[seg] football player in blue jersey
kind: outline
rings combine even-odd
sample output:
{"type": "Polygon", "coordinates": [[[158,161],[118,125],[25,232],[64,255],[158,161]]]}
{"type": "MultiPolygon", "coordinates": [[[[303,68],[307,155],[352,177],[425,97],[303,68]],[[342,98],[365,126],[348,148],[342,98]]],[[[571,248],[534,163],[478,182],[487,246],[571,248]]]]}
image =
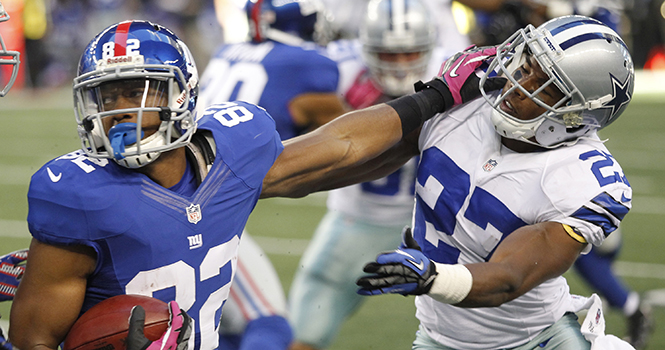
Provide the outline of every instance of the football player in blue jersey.
{"type": "Polygon", "coordinates": [[[357,281],[362,295],[393,293],[416,296],[417,317],[420,323],[413,349],[592,349],[633,349],[626,341],[604,333],[603,311],[598,295],[587,298],[571,295],[563,275],[580,255],[601,244],[618,226],[631,207],[632,190],[620,166],[596,133],[616,120],[629,104],[634,86],[634,66],[626,45],[617,33],[600,22],[584,16],[564,16],[549,21],[537,28],[531,25],[519,30],[498,47],[472,48],[450,58],[443,66],[437,79],[417,84],[416,93],[342,116],[312,132],[286,142],[284,150],[263,181],[262,197],[281,196],[295,197],[383,176],[415,155],[421,154],[417,172],[413,230],[406,229],[399,249],[381,254],[363,268],[368,274],[357,281]],[[575,312],[589,309],[581,328],[575,312]]]}
{"type": "MultiPolygon", "coordinates": [[[[86,48],[79,63],[79,71],[73,86],[75,113],[82,148],[50,161],[33,175],[28,194],[29,207],[28,224],[32,237],[29,261],[13,302],[9,331],[12,342],[20,348],[57,348],[78,316],[103,299],[120,294],[143,294],[171,303],[172,323],[162,340],[174,349],[216,349],[220,343],[218,329],[222,307],[227,299],[237,266],[237,251],[244,226],[259,197],[263,178],[283,148],[273,120],[263,109],[245,102],[227,102],[214,105],[195,115],[199,73],[187,47],[170,29],[145,21],[126,21],[112,25],[97,35],[86,48]]],[[[152,344],[141,335],[128,345],[129,350],[159,347],[157,342],[152,344]]],[[[133,330],[140,328],[141,312],[136,308],[129,327],[133,330]]]]}
{"type": "Polygon", "coordinates": [[[319,0],[281,1],[259,0],[255,2],[248,1],[245,8],[249,24],[251,41],[222,45],[216,51],[202,75],[199,108],[204,108],[215,103],[238,100],[254,103],[268,110],[276,122],[278,131],[283,140],[293,137],[322,125],[345,112],[345,107],[336,94],[339,75],[336,63],[323,54],[323,47],[332,36],[327,12],[319,0]]]}
{"type": "MultiPolygon", "coordinates": [[[[225,44],[219,47],[202,74],[198,108],[202,110],[208,106],[227,101],[240,100],[256,104],[267,110],[273,118],[281,138],[285,140],[315,128],[342,114],[346,108],[336,93],[339,75],[336,63],[325,55],[324,46],[330,37],[327,11],[318,0],[282,1],[263,0],[254,2],[248,1],[244,9],[251,29],[250,40],[241,43],[225,44]]],[[[220,329],[224,349],[286,349],[290,342],[273,340],[270,335],[281,333],[283,338],[291,339],[291,331],[285,317],[287,313],[283,287],[267,256],[248,234],[244,233],[238,256],[239,268],[232,285],[230,297],[225,305],[220,329]]]]}

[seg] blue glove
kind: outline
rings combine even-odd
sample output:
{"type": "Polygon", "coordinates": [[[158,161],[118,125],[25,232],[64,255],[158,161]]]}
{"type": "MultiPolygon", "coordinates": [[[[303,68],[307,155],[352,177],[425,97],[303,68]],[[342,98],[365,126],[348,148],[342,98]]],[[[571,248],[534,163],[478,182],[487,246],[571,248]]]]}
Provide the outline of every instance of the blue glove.
{"type": "Polygon", "coordinates": [[[28,256],[28,249],[22,249],[0,257],[0,302],[5,301],[12,300],[14,296],[20,280],[25,270],[24,264],[28,256]]]}
{"type": "Polygon", "coordinates": [[[433,262],[422,253],[421,249],[413,237],[410,228],[406,227],[402,233],[403,241],[399,249],[381,254],[377,257],[376,262],[371,262],[365,265],[363,271],[372,274],[358,279],[356,283],[360,288],[357,293],[363,295],[374,295],[390,293],[395,293],[403,295],[420,295],[428,293],[437,275],[436,268],[433,262]]]}

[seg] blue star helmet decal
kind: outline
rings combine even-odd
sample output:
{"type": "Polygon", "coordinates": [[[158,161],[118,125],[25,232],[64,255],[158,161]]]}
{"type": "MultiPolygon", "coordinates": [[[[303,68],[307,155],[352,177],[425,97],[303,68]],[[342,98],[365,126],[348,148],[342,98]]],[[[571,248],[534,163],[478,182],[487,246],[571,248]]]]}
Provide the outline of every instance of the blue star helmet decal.
{"type": "Polygon", "coordinates": [[[626,78],[623,83],[618,80],[614,75],[609,73],[613,88],[613,92],[612,99],[601,108],[611,108],[611,111],[609,119],[610,121],[614,120],[616,114],[622,107],[630,102],[631,98],[630,92],[628,90],[630,79],[626,78]]]}

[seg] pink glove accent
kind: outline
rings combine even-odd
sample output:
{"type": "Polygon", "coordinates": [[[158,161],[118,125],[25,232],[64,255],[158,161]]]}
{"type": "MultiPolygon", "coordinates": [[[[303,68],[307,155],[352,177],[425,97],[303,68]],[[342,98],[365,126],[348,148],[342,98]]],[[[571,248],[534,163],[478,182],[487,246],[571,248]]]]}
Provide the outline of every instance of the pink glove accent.
{"type": "Polygon", "coordinates": [[[370,78],[366,71],[362,71],[346,93],[346,102],[354,109],[360,109],[374,105],[383,94],[381,90],[378,88],[370,78]]]}
{"type": "Polygon", "coordinates": [[[442,78],[448,87],[454,99],[454,106],[461,104],[465,102],[461,94],[461,89],[464,84],[484,62],[496,55],[496,47],[478,47],[472,46],[453,56],[443,63],[438,75],[442,78]]]}
{"type": "Polygon", "coordinates": [[[152,342],[147,339],[143,333],[145,317],[145,312],[140,305],[133,307],[129,322],[129,332],[127,340],[127,350],[186,350],[188,341],[191,335],[191,328],[192,326],[191,319],[183,309],[182,311],[174,300],[168,303],[170,315],[170,319],[169,326],[160,339],[152,342]]]}
{"type": "Polygon", "coordinates": [[[148,346],[146,350],[156,350],[167,349],[175,350],[178,345],[178,338],[182,330],[183,324],[183,317],[181,313],[180,309],[178,305],[175,301],[171,301],[168,305],[169,305],[169,311],[171,315],[171,320],[168,328],[161,338],[153,342],[148,346]]]}

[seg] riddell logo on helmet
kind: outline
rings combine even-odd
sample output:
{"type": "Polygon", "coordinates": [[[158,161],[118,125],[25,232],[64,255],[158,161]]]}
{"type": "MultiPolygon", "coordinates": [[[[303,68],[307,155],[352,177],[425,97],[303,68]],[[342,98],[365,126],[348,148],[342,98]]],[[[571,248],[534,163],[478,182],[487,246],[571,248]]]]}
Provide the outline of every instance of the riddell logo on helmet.
{"type": "Polygon", "coordinates": [[[185,102],[186,98],[186,91],[183,91],[178,97],[176,100],[176,104],[178,105],[182,105],[185,102]]]}
{"type": "Polygon", "coordinates": [[[130,56],[123,56],[119,57],[107,58],[105,64],[114,64],[130,62],[132,61],[132,57],[130,56]]]}
{"type": "Polygon", "coordinates": [[[103,58],[97,61],[97,67],[108,67],[124,65],[132,65],[143,64],[145,58],[141,55],[135,55],[131,56],[127,55],[126,56],[122,56],[103,58]]]}
{"type": "Polygon", "coordinates": [[[182,91],[175,101],[177,105],[182,105],[186,100],[187,94],[187,90],[188,90],[190,90],[194,87],[191,86],[193,85],[191,79],[187,84],[187,88],[189,89],[182,91]]]}

